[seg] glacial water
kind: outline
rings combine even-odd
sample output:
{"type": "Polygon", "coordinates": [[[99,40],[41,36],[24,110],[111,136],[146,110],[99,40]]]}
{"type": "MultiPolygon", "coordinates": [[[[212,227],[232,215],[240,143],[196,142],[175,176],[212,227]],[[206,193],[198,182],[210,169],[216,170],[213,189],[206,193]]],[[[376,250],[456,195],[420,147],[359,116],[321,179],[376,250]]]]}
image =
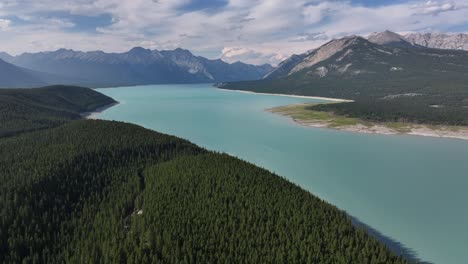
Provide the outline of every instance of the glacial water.
{"type": "Polygon", "coordinates": [[[468,263],[468,141],[414,136],[391,136],[362,134],[304,127],[296,124],[288,118],[263,111],[267,108],[288,104],[315,101],[310,99],[279,96],[250,94],[216,89],[208,84],[198,85],[162,85],[98,89],[99,91],[117,100],[121,103],[99,114],[97,118],[130,122],[152,129],[184,138],[208,149],[229,153],[277,173],[343,210],[364,224],[392,247],[420,260],[437,263],[468,263]]]}

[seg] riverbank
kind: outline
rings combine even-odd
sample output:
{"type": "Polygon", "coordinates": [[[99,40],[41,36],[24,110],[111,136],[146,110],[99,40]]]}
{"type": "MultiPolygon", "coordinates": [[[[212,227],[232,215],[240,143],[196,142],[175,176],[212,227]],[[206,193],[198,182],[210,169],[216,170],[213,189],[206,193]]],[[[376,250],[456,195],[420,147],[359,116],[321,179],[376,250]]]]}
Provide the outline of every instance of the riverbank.
{"type": "Polygon", "coordinates": [[[81,118],[90,119],[96,119],[98,114],[99,114],[108,109],[119,104],[119,102],[113,102],[113,103],[106,105],[103,106],[98,108],[93,111],[89,112],[84,112],[80,114],[83,117],[81,118]]]}
{"type": "Polygon", "coordinates": [[[265,93],[259,93],[250,91],[238,90],[234,90],[219,88],[220,87],[216,88],[223,91],[228,91],[246,93],[251,94],[264,95],[268,95],[279,96],[288,97],[301,98],[314,99],[331,101],[336,102],[353,102],[353,100],[344,99],[334,98],[311,96],[293,95],[285,94],[265,93]]]}
{"type": "Polygon", "coordinates": [[[468,127],[433,125],[428,125],[394,122],[382,123],[365,121],[360,119],[334,115],[333,113],[309,110],[307,107],[313,104],[296,104],[266,109],[266,111],[290,117],[296,122],[302,125],[310,127],[327,128],[351,132],[374,134],[392,135],[401,134],[422,136],[435,137],[454,138],[468,140],[468,127]]]}

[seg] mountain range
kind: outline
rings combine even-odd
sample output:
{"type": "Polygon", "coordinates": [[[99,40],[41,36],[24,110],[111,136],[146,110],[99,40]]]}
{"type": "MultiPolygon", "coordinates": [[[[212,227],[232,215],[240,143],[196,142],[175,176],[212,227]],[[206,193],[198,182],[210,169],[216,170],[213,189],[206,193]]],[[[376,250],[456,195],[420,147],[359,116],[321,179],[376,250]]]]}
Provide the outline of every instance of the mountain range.
{"type": "MultiPolygon", "coordinates": [[[[234,86],[242,88],[244,85],[265,83],[269,88],[256,87],[264,92],[269,90],[281,93],[291,91],[304,94],[315,93],[310,89],[306,89],[301,83],[311,85],[320,90],[324,87],[331,87],[344,80],[361,85],[361,81],[372,82],[376,85],[390,76],[407,76],[403,78],[417,78],[435,70],[439,77],[441,72],[451,72],[455,69],[462,74],[467,70],[456,66],[465,65],[465,62],[453,62],[460,55],[463,59],[466,54],[458,50],[468,50],[468,34],[414,33],[402,35],[389,31],[371,33],[367,38],[351,36],[333,40],[320,47],[298,55],[293,55],[274,68],[268,64],[257,66],[238,62],[230,64],[220,60],[210,60],[203,57],[193,55],[190,51],[180,48],[173,50],[153,50],[136,47],[125,53],[106,53],[102,51],[85,52],[63,49],[49,52],[27,53],[15,56],[0,51],[0,87],[31,87],[52,84],[68,84],[95,87],[179,83],[237,83],[226,87],[234,86]],[[340,53],[340,57],[336,58],[334,62],[329,59],[340,53]],[[300,75],[301,82],[294,79],[300,75]],[[419,74],[412,77],[408,74],[419,74]],[[282,85],[284,89],[276,88],[282,85]],[[436,58],[443,58],[440,62],[436,58]],[[271,80],[278,80],[271,84],[271,80]],[[260,82],[252,82],[262,79],[260,82]]],[[[328,88],[324,88],[327,94],[331,93],[328,88]]]]}
{"type": "Polygon", "coordinates": [[[444,88],[446,92],[452,90],[467,89],[468,77],[468,51],[461,50],[429,48],[425,45],[415,44],[407,40],[407,36],[402,36],[394,32],[386,31],[372,34],[367,39],[359,36],[350,36],[333,40],[315,49],[300,55],[294,55],[282,62],[262,80],[220,84],[221,88],[256,91],[261,92],[333,97],[340,98],[356,99],[364,97],[376,97],[394,94],[415,92],[422,93],[439,91],[444,88]]]}
{"type": "Polygon", "coordinates": [[[16,56],[12,56],[6,53],[0,53],[1,65],[16,74],[8,74],[3,70],[0,74],[0,87],[29,87],[47,84],[70,84],[97,87],[134,85],[178,83],[200,83],[253,80],[262,78],[265,74],[272,70],[272,66],[267,64],[258,66],[238,62],[230,64],[220,60],[210,60],[203,57],[193,55],[189,50],[180,49],[159,51],[136,47],[127,52],[121,53],[107,53],[100,51],[85,52],[63,49],[50,52],[26,53],[16,56]]]}
{"type": "Polygon", "coordinates": [[[405,40],[409,42],[414,45],[418,45],[431,48],[447,49],[468,50],[468,34],[459,33],[457,34],[433,33],[412,33],[404,35],[405,40]]]}
{"type": "Polygon", "coordinates": [[[461,50],[468,50],[468,34],[458,33],[454,34],[442,33],[412,33],[401,35],[387,30],[383,32],[377,32],[370,34],[367,38],[370,42],[398,47],[422,47],[442,49],[461,50]]]}
{"type": "Polygon", "coordinates": [[[47,84],[43,81],[31,71],[26,69],[21,68],[6,62],[0,59],[0,82],[1,86],[15,88],[20,87],[24,87],[39,86],[47,84]]]}

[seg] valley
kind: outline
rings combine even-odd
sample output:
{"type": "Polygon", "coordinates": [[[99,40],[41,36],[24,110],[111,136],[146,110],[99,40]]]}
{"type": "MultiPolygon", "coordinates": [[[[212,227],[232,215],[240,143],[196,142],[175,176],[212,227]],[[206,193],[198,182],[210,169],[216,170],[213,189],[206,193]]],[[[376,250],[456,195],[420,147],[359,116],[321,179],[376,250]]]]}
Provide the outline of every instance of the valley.
{"type": "Polygon", "coordinates": [[[32,90],[18,89],[2,90],[2,97],[17,98],[16,103],[11,109],[7,106],[0,131],[11,131],[0,136],[0,199],[2,206],[0,213],[0,263],[34,262],[41,263],[84,262],[89,263],[103,262],[107,263],[126,262],[144,263],[161,262],[169,263],[182,262],[339,262],[343,261],[362,262],[408,263],[406,259],[390,251],[385,245],[366,233],[363,228],[355,227],[347,214],[280,176],[234,157],[210,151],[177,137],[159,133],[128,123],[98,120],[79,120],[79,112],[92,111],[117,101],[87,88],[61,86],[40,88],[32,90]],[[35,120],[45,125],[37,128],[35,120]],[[23,121],[32,119],[30,127],[23,121]]]}
{"type": "Polygon", "coordinates": [[[468,264],[468,191],[468,0],[290,0],[136,0],[0,0],[0,264],[167,264],[224,263],[359,264],[468,264]]]}

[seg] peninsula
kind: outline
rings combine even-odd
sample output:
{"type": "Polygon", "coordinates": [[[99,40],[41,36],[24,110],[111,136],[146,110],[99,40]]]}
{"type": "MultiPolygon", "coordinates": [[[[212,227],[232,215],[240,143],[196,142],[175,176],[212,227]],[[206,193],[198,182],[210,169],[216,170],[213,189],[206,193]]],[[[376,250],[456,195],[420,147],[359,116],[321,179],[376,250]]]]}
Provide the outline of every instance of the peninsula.
{"type": "Polygon", "coordinates": [[[319,104],[313,103],[305,103],[303,104],[296,104],[271,108],[266,110],[272,113],[290,117],[296,122],[302,125],[310,127],[335,129],[343,131],[363,133],[391,135],[401,134],[412,135],[436,137],[453,138],[468,140],[468,127],[464,126],[436,125],[421,124],[408,122],[382,122],[366,120],[359,118],[346,116],[329,111],[320,111],[313,108],[319,104]]]}

